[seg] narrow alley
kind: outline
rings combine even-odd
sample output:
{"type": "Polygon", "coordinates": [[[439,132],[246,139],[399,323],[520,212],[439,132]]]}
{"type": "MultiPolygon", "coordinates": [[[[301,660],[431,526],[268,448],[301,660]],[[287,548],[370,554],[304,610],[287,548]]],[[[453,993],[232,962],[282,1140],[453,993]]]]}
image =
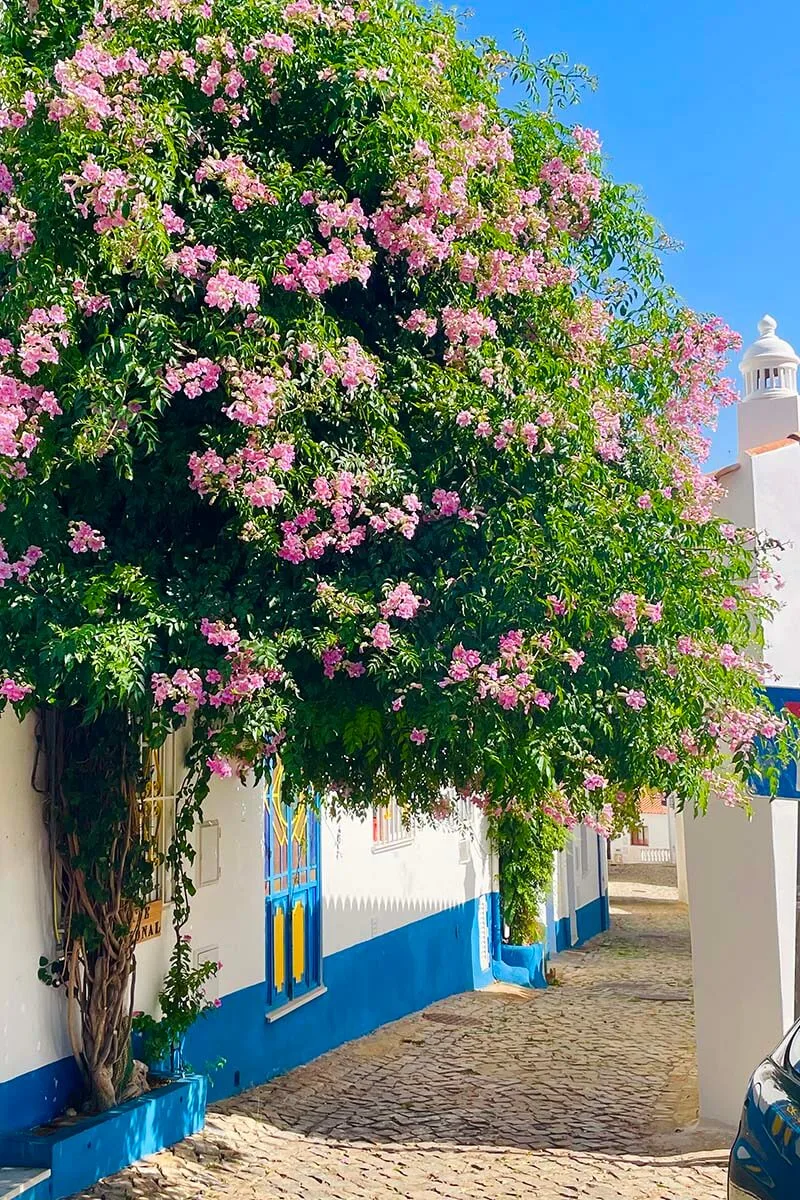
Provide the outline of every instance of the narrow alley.
{"type": "Polygon", "coordinates": [[[686,908],[678,903],[672,867],[643,866],[611,868],[612,931],[581,951],[569,951],[557,960],[558,986],[535,992],[499,987],[451,998],[260,1088],[211,1108],[205,1132],[85,1193],[106,1200],[168,1196],[173,1200],[193,1200],[200,1196],[361,1200],[395,1197],[416,1200],[523,1197],[545,1200],[723,1200],[726,1150],[724,1137],[687,1131],[696,1117],[690,950],[686,908]]]}

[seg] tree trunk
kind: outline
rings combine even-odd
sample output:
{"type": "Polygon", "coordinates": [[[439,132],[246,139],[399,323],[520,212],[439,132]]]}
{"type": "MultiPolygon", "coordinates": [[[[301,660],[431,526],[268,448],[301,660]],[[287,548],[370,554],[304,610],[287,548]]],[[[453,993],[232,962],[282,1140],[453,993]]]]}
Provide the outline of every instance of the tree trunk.
{"type": "Polygon", "coordinates": [[[139,800],[140,776],[138,731],[127,713],[107,712],[88,720],[81,710],[43,709],[40,716],[40,745],[45,777],[45,817],[50,837],[63,958],[54,976],[64,985],[73,1051],[81,1069],[92,1105],[101,1112],[119,1102],[131,1075],[130,1037],[135,976],[135,950],[142,906],[151,886],[152,868],[140,836],[139,800]]]}

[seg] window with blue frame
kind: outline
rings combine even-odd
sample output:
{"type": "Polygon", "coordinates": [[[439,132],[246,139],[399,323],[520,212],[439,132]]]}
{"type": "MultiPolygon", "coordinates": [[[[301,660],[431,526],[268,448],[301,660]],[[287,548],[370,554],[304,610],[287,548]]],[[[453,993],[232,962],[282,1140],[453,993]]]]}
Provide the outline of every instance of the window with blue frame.
{"type": "Polygon", "coordinates": [[[320,824],[318,809],[312,796],[284,796],[282,763],[278,759],[273,768],[271,783],[265,795],[265,914],[267,1009],[275,1010],[320,986],[322,950],[321,933],[320,824]]]}

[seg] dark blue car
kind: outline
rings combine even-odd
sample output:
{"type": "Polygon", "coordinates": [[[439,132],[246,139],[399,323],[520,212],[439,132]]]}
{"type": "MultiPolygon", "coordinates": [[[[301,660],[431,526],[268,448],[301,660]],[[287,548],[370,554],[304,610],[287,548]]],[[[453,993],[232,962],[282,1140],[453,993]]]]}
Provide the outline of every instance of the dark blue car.
{"type": "Polygon", "coordinates": [[[791,1030],[770,1057],[760,1064],[751,1078],[736,1139],[729,1159],[728,1200],[795,1200],[800,1197],[800,1021],[791,1030]]]}

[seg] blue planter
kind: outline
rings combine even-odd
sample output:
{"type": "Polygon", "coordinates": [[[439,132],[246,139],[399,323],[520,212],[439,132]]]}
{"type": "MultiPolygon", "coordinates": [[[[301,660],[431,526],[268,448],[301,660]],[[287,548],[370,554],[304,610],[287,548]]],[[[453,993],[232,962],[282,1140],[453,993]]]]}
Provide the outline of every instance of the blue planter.
{"type": "Polygon", "coordinates": [[[143,1157],[157,1152],[203,1129],[208,1082],[204,1076],[188,1076],[159,1087],[148,1093],[99,1115],[82,1119],[48,1132],[31,1131],[0,1136],[0,1162],[12,1166],[48,1168],[51,1172],[46,1200],[60,1200],[88,1187],[143,1157]]]}
{"type": "Polygon", "coordinates": [[[500,949],[501,959],[494,962],[494,973],[496,978],[502,981],[535,988],[545,988],[547,984],[545,969],[545,946],[539,942],[529,945],[513,945],[503,943],[500,949]]]}

